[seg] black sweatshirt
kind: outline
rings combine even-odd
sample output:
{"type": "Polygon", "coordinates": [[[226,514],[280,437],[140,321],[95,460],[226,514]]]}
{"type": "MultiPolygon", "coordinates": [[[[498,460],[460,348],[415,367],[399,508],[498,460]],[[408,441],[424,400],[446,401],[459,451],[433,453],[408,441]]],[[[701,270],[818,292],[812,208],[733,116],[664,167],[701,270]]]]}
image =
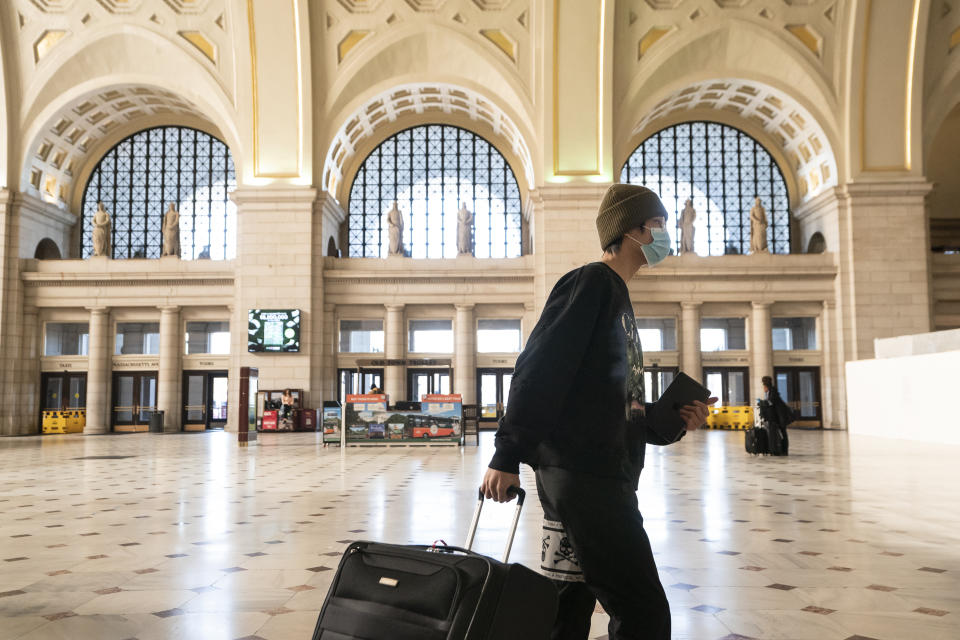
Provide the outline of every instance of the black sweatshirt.
{"type": "Polygon", "coordinates": [[[501,471],[518,474],[520,462],[534,466],[554,466],[599,476],[621,478],[636,484],[643,465],[645,443],[668,444],[685,435],[683,430],[663,436],[648,428],[643,410],[630,412],[631,401],[644,402],[642,352],[627,288],[621,277],[605,263],[595,262],[570,272],[558,281],[548,299],[539,320],[517,360],[505,415],[496,434],[496,452],[488,466],[501,471]]]}

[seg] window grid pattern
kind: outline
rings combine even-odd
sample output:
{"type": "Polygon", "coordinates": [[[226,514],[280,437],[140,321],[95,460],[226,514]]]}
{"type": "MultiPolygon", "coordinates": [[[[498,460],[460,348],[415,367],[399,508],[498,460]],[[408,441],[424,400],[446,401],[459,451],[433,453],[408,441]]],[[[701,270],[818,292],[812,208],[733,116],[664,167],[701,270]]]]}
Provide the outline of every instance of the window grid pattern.
{"type": "Polygon", "coordinates": [[[395,200],[404,218],[403,244],[406,255],[416,258],[451,258],[457,255],[457,213],[462,202],[474,215],[474,255],[484,258],[519,257],[522,249],[522,209],[520,193],[514,172],[500,152],[480,136],[459,127],[440,125],[425,125],[406,129],[385,140],[365,159],[352,184],[349,201],[348,250],[350,257],[386,257],[389,250],[389,228],[386,215],[395,200]]]}
{"type": "Polygon", "coordinates": [[[673,237],[674,253],[679,253],[680,239],[679,217],[687,199],[691,199],[697,213],[695,250],[700,256],[749,253],[751,232],[750,211],[759,196],[768,218],[767,240],[770,253],[790,253],[791,245],[789,198],[783,175],[772,156],[754,139],[738,129],[718,123],[697,121],[670,126],[649,137],[632,153],[621,171],[620,181],[646,186],[659,194],[671,218],[667,223],[673,237]]]}
{"type": "Polygon", "coordinates": [[[180,215],[181,258],[232,259],[236,252],[236,208],[229,195],[236,187],[235,169],[229,149],[223,142],[204,132],[191,128],[170,126],[143,130],[121,141],[101,159],[87,183],[82,204],[82,258],[93,256],[93,217],[100,201],[111,217],[111,250],[113,258],[159,258],[162,251],[162,224],[169,204],[175,204],[180,215]]]}

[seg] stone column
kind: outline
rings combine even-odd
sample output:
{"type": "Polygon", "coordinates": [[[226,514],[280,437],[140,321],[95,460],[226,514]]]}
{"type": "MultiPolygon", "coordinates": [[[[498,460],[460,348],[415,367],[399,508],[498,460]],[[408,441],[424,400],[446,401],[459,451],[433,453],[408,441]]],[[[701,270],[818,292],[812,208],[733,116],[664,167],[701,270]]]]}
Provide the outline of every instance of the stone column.
{"type": "Polygon", "coordinates": [[[761,380],[763,376],[773,376],[773,365],[771,315],[771,304],[767,302],[752,302],[751,331],[751,356],[750,387],[752,395],[747,398],[752,406],[751,398],[763,397],[763,392],[761,380]]]}
{"type": "MultiPolygon", "coordinates": [[[[390,359],[403,359],[405,355],[405,341],[406,329],[404,319],[404,304],[386,304],[385,337],[385,358],[390,359]]],[[[406,368],[402,366],[386,366],[384,374],[384,391],[390,396],[390,400],[394,402],[406,400],[405,377],[406,368]]]]}
{"type": "Polygon", "coordinates": [[[453,391],[462,395],[463,404],[474,404],[476,400],[476,327],[474,317],[474,304],[456,304],[455,332],[454,377],[453,391]]]}
{"type": "Polygon", "coordinates": [[[681,370],[696,380],[701,380],[703,375],[702,368],[700,337],[700,303],[690,302],[681,302],[681,370]]]}
{"type": "Polygon", "coordinates": [[[40,432],[39,421],[39,405],[40,369],[39,365],[40,345],[39,315],[36,307],[24,308],[23,319],[23,333],[22,354],[18,373],[20,390],[18,394],[20,404],[19,433],[23,435],[35,434],[40,432]]]}
{"type": "Polygon", "coordinates": [[[181,373],[181,355],[184,349],[184,339],[180,324],[180,306],[162,306],[160,310],[160,345],[157,402],[157,409],[164,412],[164,432],[179,432],[181,428],[181,404],[180,399],[182,386],[181,373]]]}
{"type": "Polygon", "coordinates": [[[841,350],[842,344],[838,338],[837,321],[837,305],[835,300],[830,299],[823,302],[823,308],[820,333],[817,337],[819,344],[817,345],[823,355],[821,370],[821,399],[823,428],[842,428],[845,423],[845,396],[843,355],[841,350]]]}
{"type": "Polygon", "coordinates": [[[339,380],[337,374],[337,356],[339,349],[339,331],[336,323],[335,304],[324,304],[323,321],[325,328],[321,374],[321,394],[323,400],[337,400],[339,380]]]}
{"type": "Polygon", "coordinates": [[[109,401],[107,392],[110,373],[110,352],[109,309],[102,307],[89,308],[90,313],[86,411],[86,423],[84,435],[108,433],[110,428],[109,401]]]}

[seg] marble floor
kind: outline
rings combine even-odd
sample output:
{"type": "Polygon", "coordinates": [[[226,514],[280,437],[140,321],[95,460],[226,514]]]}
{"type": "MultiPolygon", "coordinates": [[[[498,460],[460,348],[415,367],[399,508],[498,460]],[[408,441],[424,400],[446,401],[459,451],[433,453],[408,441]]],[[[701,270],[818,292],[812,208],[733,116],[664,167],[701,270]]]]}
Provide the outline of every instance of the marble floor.
{"type": "MultiPolygon", "coordinates": [[[[353,539],[427,543],[440,538],[461,545],[475,504],[475,491],[492,450],[492,436],[485,433],[479,448],[322,448],[316,434],[268,434],[257,447],[240,448],[230,433],[53,437],[0,438],[0,639],[308,639],[343,547],[353,539]]],[[[847,436],[844,432],[792,432],[790,458],[752,458],[744,453],[742,432],[701,431],[670,448],[651,448],[638,495],[674,616],[674,637],[707,640],[743,638],[814,639],[960,639],[960,448],[847,436]]],[[[512,560],[538,566],[540,507],[532,498],[523,516],[512,560]]],[[[512,508],[489,503],[478,535],[477,550],[498,555],[512,508]]],[[[591,638],[605,638],[606,616],[596,613],[591,638]]],[[[523,481],[535,498],[532,477],[525,469],[523,481]]]]}

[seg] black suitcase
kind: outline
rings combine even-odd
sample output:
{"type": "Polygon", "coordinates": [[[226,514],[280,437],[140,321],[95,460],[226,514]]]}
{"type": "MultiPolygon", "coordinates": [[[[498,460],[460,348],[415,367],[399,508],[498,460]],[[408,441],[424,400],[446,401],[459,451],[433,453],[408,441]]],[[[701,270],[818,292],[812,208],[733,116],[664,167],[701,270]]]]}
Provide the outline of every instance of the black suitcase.
{"type": "Polygon", "coordinates": [[[767,424],[769,425],[764,429],[766,430],[769,443],[769,454],[776,456],[784,456],[788,454],[787,445],[787,441],[781,430],[778,426],[767,424]]]}
{"type": "Polygon", "coordinates": [[[502,562],[470,551],[483,505],[483,497],[480,493],[465,547],[395,545],[364,541],[352,543],[345,552],[327,595],[313,635],[313,640],[548,640],[557,612],[558,592],[552,581],[520,564],[506,564],[525,497],[523,490],[518,489],[518,502],[502,562]]]}
{"type": "Polygon", "coordinates": [[[753,427],[745,432],[745,446],[746,452],[755,455],[762,455],[769,454],[769,447],[767,431],[764,427],[753,427]]]}

